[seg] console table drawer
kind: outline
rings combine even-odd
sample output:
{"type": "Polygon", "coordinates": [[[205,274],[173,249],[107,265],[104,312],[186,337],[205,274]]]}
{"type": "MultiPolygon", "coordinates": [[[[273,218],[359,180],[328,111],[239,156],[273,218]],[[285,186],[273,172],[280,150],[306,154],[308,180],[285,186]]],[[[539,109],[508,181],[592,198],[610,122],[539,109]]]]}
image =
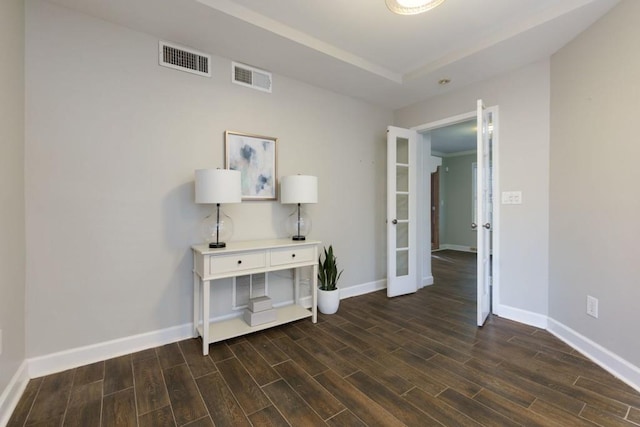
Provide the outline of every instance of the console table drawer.
{"type": "Polygon", "coordinates": [[[249,270],[266,267],[266,251],[257,251],[255,252],[248,252],[235,254],[215,256],[210,256],[210,271],[220,274],[231,272],[241,272],[245,270],[249,270]]]}
{"type": "Polygon", "coordinates": [[[315,247],[291,248],[275,249],[271,251],[271,266],[280,266],[288,264],[294,264],[302,262],[308,262],[314,260],[315,254],[315,247]]]}

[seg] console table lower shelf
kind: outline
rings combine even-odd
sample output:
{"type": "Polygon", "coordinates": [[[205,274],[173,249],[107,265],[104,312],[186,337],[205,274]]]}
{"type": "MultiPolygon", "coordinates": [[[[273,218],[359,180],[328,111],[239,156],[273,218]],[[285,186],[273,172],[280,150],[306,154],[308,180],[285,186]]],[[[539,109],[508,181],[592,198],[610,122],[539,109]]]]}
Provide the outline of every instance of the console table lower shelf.
{"type": "MultiPolygon", "coordinates": [[[[242,317],[238,317],[221,321],[211,322],[209,328],[209,335],[206,341],[213,343],[237,337],[294,321],[312,317],[312,311],[296,304],[275,308],[276,314],[276,319],[275,321],[253,326],[248,325],[242,317]]],[[[200,336],[204,336],[203,328],[200,324],[197,329],[200,336]]]]}

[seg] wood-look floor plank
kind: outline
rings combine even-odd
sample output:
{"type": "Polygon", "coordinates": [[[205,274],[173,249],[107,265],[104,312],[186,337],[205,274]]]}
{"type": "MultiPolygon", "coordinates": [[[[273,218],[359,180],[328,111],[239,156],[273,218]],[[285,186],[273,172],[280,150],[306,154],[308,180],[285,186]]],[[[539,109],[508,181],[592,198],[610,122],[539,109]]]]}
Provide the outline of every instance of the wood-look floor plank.
{"type": "Polygon", "coordinates": [[[521,362],[517,364],[512,361],[502,363],[502,365],[506,371],[515,373],[521,376],[525,376],[529,379],[541,385],[576,399],[584,404],[588,404],[598,409],[602,409],[620,417],[625,417],[629,406],[609,398],[603,395],[591,392],[589,390],[571,385],[567,385],[544,371],[544,367],[537,367],[532,360],[529,366],[521,362]]]}
{"type": "Polygon", "coordinates": [[[390,354],[394,357],[420,371],[427,372],[431,378],[439,382],[455,389],[468,397],[472,397],[481,390],[480,386],[460,376],[456,373],[453,373],[444,369],[437,364],[430,360],[426,360],[403,349],[400,349],[390,354]]]}
{"type": "Polygon", "coordinates": [[[290,425],[280,413],[274,406],[269,406],[250,415],[249,417],[253,426],[268,427],[282,427],[290,425]]]}
{"type": "Polygon", "coordinates": [[[233,353],[228,346],[228,342],[224,341],[222,342],[214,343],[209,345],[209,356],[214,363],[235,357],[233,353]]]}
{"type": "Polygon", "coordinates": [[[103,400],[102,417],[102,427],[134,427],[138,426],[137,419],[135,399],[135,394],[132,387],[127,389],[104,396],[103,400]]]}
{"type": "Polygon", "coordinates": [[[492,391],[501,396],[519,405],[524,408],[528,407],[537,397],[525,390],[519,388],[508,382],[496,377],[474,369],[465,364],[459,363],[445,356],[439,355],[433,358],[432,361],[453,374],[458,374],[482,387],[492,391]]]}
{"type": "Polygon", "coordinates": [[[106,395],[132,387],[133,387],[133,377],[131,359],[131,355],[126,355],[105,361],[104,382],[104,394],[106,395]]]}
{"type": "Polygon", "coordinates": [[[459,411],[464,413],[471,418],[479,422],[486,427],[496,427],[519,426],[520,424],[511,420],[488,407],[467,397],[453,389],[449,388],[436,397],[459,411]]]}
{"type": "Polygon", "coordinates": [[[384,426],[388,427],[397,426],[403,426],[404,424],[350,383],[337,375],[337,374],[330,370],[316,376],[315,379],[341,402],[362,421],[368,426],[372,427],[379,426],[384,426]]]}
{"type": "Polygon", "coordinates": [[[105,365],[104,361],[98,362],[83,366],[77,368],[75,373],[74,380],[74,387],[89,384],[94,382],[99,381],[104,379],[105,365]]]}
{"type": "Polygon", "coordinates": [[[548,402],[553,402],[558,405],[575,414],[579,414],[584,407],[584,402],[550,388],[531,380],[525,376],[512,372],[508,371],[501,366],[497,367],[489,366],[472,358],[466,365],[486,374],[491,375],[504,381],[511,384],[516,387],[529,392],[536,396],[538,400],[544,400],[548,402]]]}
{"type": "MultiPolygon", "coordinates": [[[[352,362],[340,357],[336,357],[337,353],[328,349],[314,338],[316,337],[308,337],[295,342],[301,347],[307,351],[314,357],[322,363],[339,374],[340,376],[344,377],[357,371],[359,369],[352,362]]],[[[342,349],[348,347],[344,346],[341,346],[342,349]]]]}
{"type": "Polygon", "coordinates": [[[101,421],[102,400],[103,386],[102,381],[98,381],[76,386],[72,390],[70,398],[64,419],[64,426],[67,427],[100,427],[101,421]]]}
{"type": "Polygon", "coordinates": [[[320,417],[325,420],[344,410],[344,406],[313,378],[295,363],[291,361],[287,361],[274,367],[280,377],[284,379],[298,395],[302,397],[309,406],[311,406],[320,417]]]}
{"type": "Polygon", "coordinates": [[[208,416],[184,425],[183,427],[216,427],[211,419],[212,418],[208,416]]]}
{"type": "Polygon", "coordinates": [[[272,404],[261,389],[255,382],[241,363],[236,358],[231,358],[217,363],[216,365],[219,371],[243,410],[249,415],[272,404]]]}
{"type": "Polygon", "coordinates": [[[254,379],[258,385],[263,386],[279,379],[279,375],[259,353],[255,349],[247,340],[230,346],[237,359],[243,364],[245,368],[254,379]]]}
{"type": "Polygon", "coordinates": [[[133,362],[133,367],[135,386],[135,390],[138,414],[142,415],[169,405],[169,398],[160,365],[157,357],[147,359],[137,360],[133,362]]]}
{"type": "Polygon", "coordinates": [[[581,418],[591,421],[600,426],[609,427],[637,427],[637,425],[633,423],[622,418],[616,416],[608,412],[597,409],[587,405],[580,414],[581,418]]]}
{"type": "Polygon", "coordinates": [[[334,427],[367,427],[364,423],[349,410],[345,410],[330,419],[326,421],[329,426],[334,427]]]}
{"type": "Polygon", "coordinates": [[[208,375],[197,378],[196,382],[199,390],[211,416],[215,421],[216,427],[250,427],[250,423],[230,390],[222,378],[220,372],[216,372],[208,375]]]}
{"type": "Polygon", "coordinates": [[[372,347],[385,350],[389,352],[393,351],[399,347],[398,345],[391,341],[385,340],[366,330],[358,326],[353,324],[348,323],[342,325],[341,328],[342,330],[359,338],[367,343],[367,347],[372,347]]]}
{"type": "Polygon", "coordinates": [[[434,396],[446,389],[447,385],[433,378],[421,369],[406,364],[390,354],[377,351],[373,349],[367,349],[364,353],[382,365],[387,367],[416,386],[419,387],[428,393],[434,396]]]}
{"type": "Polygon", "coordinates": [[[68,370],[63,372],[51,375],[44,378],[37,396],[31,409],[27,422],[29,424],[33,424],[42,423],[51,420],[62,418],[65,412],[72,386],[74,374],[74,370],[68,370]]]}
{"type": "Polygon", "coordinates": [[[491,391],[484,389],[476,395],[473,399],[512,420],[524,426],[531,427],[565,427],[555,422],[551,419],[547,418],[516,404],[506,398],[491,391]]]}
{"type": "Polygon", "coordinates": [[[176,422],[172,411],[170,406],[164,406],[166,407],[159,408],[145,414],[140,415],[138,418],[138,423],[139,427],[172,427],[176,426],[176,422]]]}
{"type": "Polygon", "coordinates": [[[432,418],[445,426],[468,427],[479,427],[481,425],[461,412],[416,387],[402,397],[419,410],[426,413],[432,418]]]}
{"type": "Polygon", "coordinates": [[[596,426],[596,424],[592,422],[582,418],[575,414],[561,409],[560,407],[542,400],[537,400],[531,405],[530,409],[535,412],[552,419],[563,426],[590,427],[596,426]]]}
{"type": "Polygon", "coordinates": [[[202,353],[202,342],[198,339],[189,339],[179,342],[178,344],[194,378],[209,374],[216,371],[215,365],[209,356],[204,356],[202,353]]]}
{"type": "Polygon", "coordinates": [[[420,427],[436,421],[426,414],[415,411],[412,405],[392,391],[382,386],[372,378],[361,371],[351,375],[345,379],[367,396],[389,412],[396,418],[408,426],[413,426],[420,427]]]}
{"type": "Polygon", "coordinates": [[[628,420],[637,424],[640,425],[640,409],[639,409],[632,407],[629,412],[627,416],[628,420]]]}
{"type": "Polygon", "coordinates": [[[149,348],[151,349],[147,349],[136,352],[131,354],[131,358],[132,362],[138,361],[150,358],[157,358],[156,348],[149,348]]]}
{"type": "Polygon", "coordinates": [[[279,380],[263,387],[263,390],[271,400],[276,408],[281,412],[291,425],[296,426],[327,426],[324,422],[312,408],[283,380],[279,380]]]}
{"type": "Polygon", "coordinates": [[[247,340],[262,356],[271,366],[285,361],[290,358],[274,345],[274,343],[263,333],[256,333],[248,336],[247,340]]]}
{"type": "Polygon", "coordinates": [[[640,408],[640,395],[637,393],[631,393],[625,390],[620,390],[620,388],[615,388],[608,385],[597,382],[587,378],[579,377],[575,384],[575,385],[598,394],[633,407],[640,408]]]}
{"type": "Polygon", "coordinates": [[[339,326],[334,325],[330,324],[324,324],[319,327],[325,332],[341,342],[343,344],[351,347],[357,350],[366,349],[371,347],[367,342],[361,339],[357,336],[350,333],[346,331],[339,326]]]}
{"type": "Polygon", "coordinates": [[[30,411],[38,393],[40,387],[43,381],[43,377],[31,379],[28,383],[9,420],[7,427],[13,427],[24,426],[30,411]]]}
{"type": "Polygon", "coordinates": [[[328,369],[328,367],[313,356],[288,337],[285,336],[274,341],[280,350],[289,356],[289,358],[295,362],[307,372],[311,375],[315,375],[328,369]]]}
{"type": "Polygon", "coordinates": [[[182,425],[206,416],[208,414],[194,380],[186,364],[186,363],[163,370],[163,374],[176,423],[182,425]]]}
{"type": "Polygon", "coordinates": [[[306,327],[302,327],[307,333],[307,339],[311,337],[324,348],[332,352],[337,351],[347,346],[346,344],[339,340],[334,336],[327,332],[316,324],[309,323],[306,327]]]}
{"type": "Polygon", "coordinates": [[[163,370],[182,364],[186,362],[179,347],[178,343],[170,343],[157,348],[156,351],[160,364],[160,365],[163,370]]]}
{"type": "Polygon", "coordinates": [[[348,347],[335,354],[347,360],[352,361],[360,370],[399,395],[404,393],[414,387],[412,383],[385,366],[380,364],[362,353],[358,352],[350,347],[348,347]]]}

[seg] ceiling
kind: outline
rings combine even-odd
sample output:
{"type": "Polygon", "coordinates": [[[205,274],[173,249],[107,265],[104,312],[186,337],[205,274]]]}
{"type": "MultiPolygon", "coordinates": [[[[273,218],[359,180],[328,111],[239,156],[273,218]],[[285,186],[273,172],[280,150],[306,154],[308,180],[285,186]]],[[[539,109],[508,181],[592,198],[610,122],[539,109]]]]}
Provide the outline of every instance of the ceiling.
{"type": "MultiPolygon", "coordinates": [[[[421,15],[409,16],[395,15],[387,9],[383,0],[59,0],[50,1],[173,42],[269,71],[388,108],[397,109],[423,100],[427,98],[519,67],[551,55],[613,7],[620,0],[447,0],[439,7],[421,15]],[[437,82],[445,77],[452,82],[443,86],[437,82]]],[[[274,91],[278,84],[276,75],[274,91]]]]}
{"type": "Polygon", "coordinates": [[[432,154],[446,156],[455,153],[475,151],[477,144],[477,121],[474,117],[473,119],[434,129],[429,131],[430,135],[432,154]]]}

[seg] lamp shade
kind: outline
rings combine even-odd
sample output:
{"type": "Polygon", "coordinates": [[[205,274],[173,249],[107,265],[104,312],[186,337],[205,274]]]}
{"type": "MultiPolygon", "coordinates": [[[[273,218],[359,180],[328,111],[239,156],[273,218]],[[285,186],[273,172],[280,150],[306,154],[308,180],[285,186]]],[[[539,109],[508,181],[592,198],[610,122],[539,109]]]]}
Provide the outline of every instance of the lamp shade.
{"type": "Polygon", "coordinates": [[[241,184],[241,175],[240,171],[221,169],[200,169],[195,171],[195,202],[201,204],[236,203],[240,203],[242,199],[241,184]]]}
{"type": "Polygon", "coordinates": [[[292,175],[290,176],[281,177],[281,203],[286,204],[309,203],[318,203],[318,180],[316,176],[300,175],[292,175]]]}

